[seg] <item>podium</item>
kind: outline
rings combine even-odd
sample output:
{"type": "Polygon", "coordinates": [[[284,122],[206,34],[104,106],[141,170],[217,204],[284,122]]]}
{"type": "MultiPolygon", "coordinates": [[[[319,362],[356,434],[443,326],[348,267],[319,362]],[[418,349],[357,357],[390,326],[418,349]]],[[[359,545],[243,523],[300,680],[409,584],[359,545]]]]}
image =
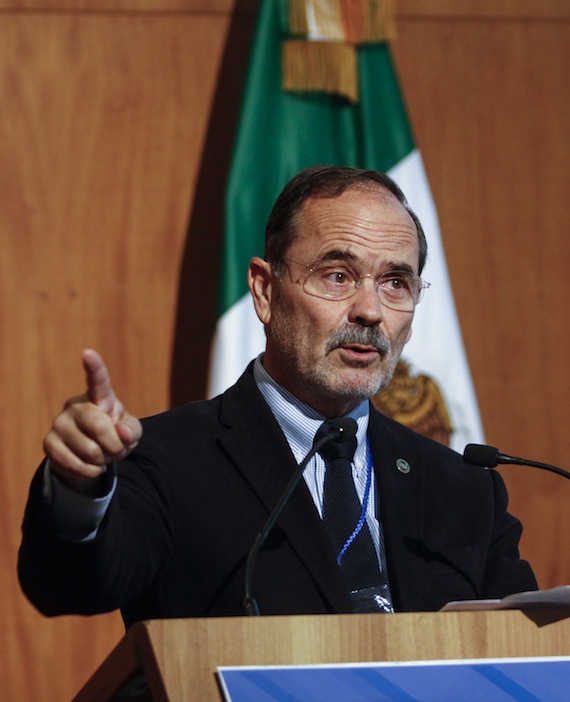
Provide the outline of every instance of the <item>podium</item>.
{"type": "Polygon", "coordinates": [[[223,700],[216,673],[217,666],[266,665],[299,665],[370,662],[565,656],[570,656],[570,620],[567,610],[512,610],[393,614],[288,616],[157,620],[138,623],[134,625],[75,697],[73,702],[108,702],[128,699],[138,702],[202,702],[223,700]]]}

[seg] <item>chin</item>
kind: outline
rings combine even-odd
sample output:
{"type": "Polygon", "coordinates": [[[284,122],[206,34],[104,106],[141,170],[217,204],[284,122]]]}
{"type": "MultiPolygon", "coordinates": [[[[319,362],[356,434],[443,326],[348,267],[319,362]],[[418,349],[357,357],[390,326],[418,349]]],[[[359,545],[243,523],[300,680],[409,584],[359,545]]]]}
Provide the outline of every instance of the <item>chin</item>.
{"type": "Polygon", "coordinates": [[[375,376],[374,378],[350,378],[346,377],[341,380],[332,390],[336,396],[350,400],[359,402],[363,400],[371,398],[388,384],[389,380],[382,377],[375,376]]]}
{"type": "Polygon", "coordinates": [[[356,362],[340,371],[339,375],[340,385],[343,384],[348,388],[350,387],[355,389],[360,388],[363,390],[370,391],[370,397],[388,385],[394,372],[395,364],[390,363],[382,365],[356,362]]]}

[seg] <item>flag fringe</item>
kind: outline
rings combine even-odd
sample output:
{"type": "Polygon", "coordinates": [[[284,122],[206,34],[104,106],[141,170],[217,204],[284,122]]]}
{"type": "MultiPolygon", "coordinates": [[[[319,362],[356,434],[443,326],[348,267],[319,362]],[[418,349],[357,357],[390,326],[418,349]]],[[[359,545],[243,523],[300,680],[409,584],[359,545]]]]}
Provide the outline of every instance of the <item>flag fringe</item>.
{"type": "Polygon", "coordinates": [[[357,59],[356,52],[353,46],[342,42],[318,42],[299,40],[286,40],[283,44],[283,87],[286,91],[301,92],[321,92],[340,95],[352,102],[358,102],[358,88],[357,59]]]}
{"type": "Polygon", "coordinates": [[[321,92],[339,95],[354,103],[358,101],[358,73],[356,48],[359,44],[383,42],[393,39],[396,33],[393,0],[289,0],[288,6],[289,28],[291,35],[298,38],[284,40],[282,53],[283,73],[283,90],[295,92],[321,92]]]}

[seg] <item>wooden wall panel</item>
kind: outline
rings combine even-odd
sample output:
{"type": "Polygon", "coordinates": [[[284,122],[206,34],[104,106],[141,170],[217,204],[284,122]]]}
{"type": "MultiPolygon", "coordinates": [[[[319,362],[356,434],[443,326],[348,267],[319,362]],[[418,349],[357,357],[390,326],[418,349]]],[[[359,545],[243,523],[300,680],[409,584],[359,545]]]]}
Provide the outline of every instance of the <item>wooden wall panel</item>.
{"type": "Polygon", "coordinates": [[[92,619],[66,618],[48,621],[38,615],[20,594],[14,573],[20,524],[30,476],[41,459],[41,440],[65,398],[82,390],[83,380],[79,354],[88,345],[104,352],[119,393],[135,414],[146,415],[163,410],[169,405],[170,360],[181,254],[229,18],[222,14],[173,15],[29,12],[6,13],[0,17],[0,301],[2,420],[0,424],[2,569],[1,580],[4,605],[8,613],[0,642],[3,700],[67,700],[123,633],[119,615],[92,619]]]}
{"type": "MultiPolygon", "coordinates": [[[[132,412],[143,416],[168,407],[173,383],[184,377],[193,398],[202,393],[215,300],[213,275],[179,284],[179,271],[216,271],[220,197],[256,3],[249,0],[0,0],[0,374],[3,400],[0,406],[1,590],[6,613],[0,652],[4,699],[68,699],[123,633],[119,615],[45,620],[22,597],[14,574],[20,522],[30,477],[41,456],[41,439],[66,396],[82,390],[79,350],[91,344],[105,354],[118,390],[132,412]],[[178,296],[198,292],[198,302],[183,319],[177,312],[178,296]]],[[[569,10],[560,0],[471,0],[398,0],[399,37],[392,48],[438,208],[456,300],[488,439],[505,450],[568,466],[569,374],[565,358],[570,332],[564,303],[569,256],[567,208],[570,106],[564,71],[569,64],[569,10]]],[[[504,469],[514,510],[525,522],[524,554],[532,560],[543,588],[570,582],[568,521],[564,507],[569,487],[559,477],[522,468],[504,469]]]]}
{"type": "MultiPolygon", "coordinates": [[[[498,16],[423,16],[419,13],[399,20],[399,36],[394,51],[404,91],[437,205],[454,292],[488,442],[507,452],[569,468],[570,378],[567,348],[570,341],[570,316],[566,310],[567,268],[570,258],[570,217],[565,203],[570,187],[570,95],[564,87],[570,58],[570,18],[541,17],[535,20],[498,16]]],[[[570,485],[557,476],[527,468],[501,468],[510,490],[512,510],[526,525],[521,549],[534,565],[542,588],[570,582],[570,562],[564,556],[570,549],[567,508],[570,485]]]]}

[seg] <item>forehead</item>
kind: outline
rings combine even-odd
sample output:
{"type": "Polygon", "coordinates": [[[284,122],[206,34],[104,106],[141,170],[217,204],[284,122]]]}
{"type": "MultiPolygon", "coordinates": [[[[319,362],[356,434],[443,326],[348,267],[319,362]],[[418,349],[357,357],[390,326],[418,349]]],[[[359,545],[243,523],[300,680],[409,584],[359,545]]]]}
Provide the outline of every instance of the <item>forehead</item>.
{"type": "Polygon", "coordinates": [[[356,259],[371,265],[386,259],[405,262],[417,266],[419,262],[419,241],[415,224],[406,209],[392,193],[380,187],[350,188],[335,198],[315,197],[307,199],[299,212],[296,235],[288,253],[291,257],[300,256],[299,260],[309,263],[317,260],[328,252],[336,250],[348,253],[356,259]]]}

